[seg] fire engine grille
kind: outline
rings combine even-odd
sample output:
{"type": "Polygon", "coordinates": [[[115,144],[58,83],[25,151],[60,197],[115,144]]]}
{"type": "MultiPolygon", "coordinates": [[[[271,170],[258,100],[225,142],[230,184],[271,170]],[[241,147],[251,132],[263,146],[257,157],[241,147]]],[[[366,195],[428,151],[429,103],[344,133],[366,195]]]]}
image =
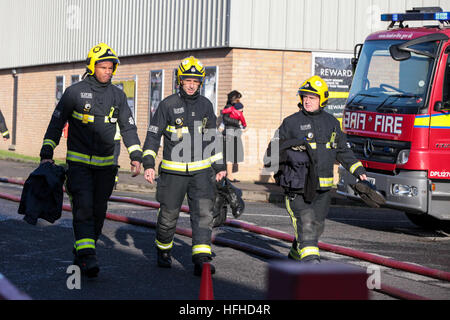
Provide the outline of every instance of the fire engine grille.
{"type": "Polygon", "coordinates": [[[395,164],[397,160],[397,157],[400,151],[406,149],[410,149],[412,143],[404,141],[400,141],[386,140],[374,138],[363,137],[352,135],[347,135],[347,139],[350,147],[353,151],[355,155],[358,159],[363,160],[386,163],[395,164]]]}

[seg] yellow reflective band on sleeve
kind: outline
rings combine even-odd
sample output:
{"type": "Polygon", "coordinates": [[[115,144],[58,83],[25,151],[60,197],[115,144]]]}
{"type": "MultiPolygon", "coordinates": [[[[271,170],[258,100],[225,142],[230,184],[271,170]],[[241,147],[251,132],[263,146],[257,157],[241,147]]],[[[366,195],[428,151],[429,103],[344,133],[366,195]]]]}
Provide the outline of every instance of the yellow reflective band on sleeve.
{"type": "Polygon", "coordinates": [[[75,111],[73,111],[72,116],[74,118],[78,120],[86,122],[90,122],[93,123],[94,121],[94,116],[92,115],[82,114],[75,111]]]}
{"type": "Polygon", "coordinates": [[[86,239],[81,239],[75,242],[75,247],[77,251],[79,250],[91,248],[89,249],[95,249],[95,241],[94,239],[84,238],[86,239]]]}
{"type": "Polygon", "coordinates": [[[317,149],[317,145],[314,141],[313,143],[309,143],[309,145],[310,145],[312,149],[317,149]]]}
{"type": "Polygon", "coordinates": [[[128,146],[128,150],[129,154],[130,154],[135,151],[141,151],[142,153],[142,150],[140,146],[138,145],[133,145],[129,147],[128,146]]]}
{"type": "Polygon", "coordinates": [[[157,155],[155,151],[148,149],[149,150],[145,150],[143,153],[143,157],[151,155],[149,156],[152,156],[155,160],[157,156],[157,155]]]}
{"type": "Polygon", "coordinates": [[[56,148],[56,144],[53,140],[49,139],[44,139],[43,144],[43,146],[48,145],[52,147],[54,149],[56,148]]]}
{"type": "Polygon", "coordinates": [[[172,248],[173,246],[173,241],[169,242],[171,243],[165,244],[155,239],[155,243],[158,248],[162,250],[168,250],[172,248]]]}
{"type": "Polygon", "coordinates": [[[311,246],[307,246],[309,247],[305,247],[300,250],[300,254],[301,258],[302,259],[306,257],[311,255],[315,255],[320,256],[319,252],[319,248],[317,247],[311,246]]]}
{"type": "Polygon", "coordinates": [[[212,252],[211,247],[208,245],[194,245],[192,248],[192,255],[200,254],[202,253],[211,254],[212,252]]]}
{"type": "Polygon", "coordinates": [[[328,142],[326,144],[326,149],[331,149],[331,144],[332,143],[328,142]]]}
{"type": "MultiPolygon", "coordinates": [[[[174,127],[176,126],[171,126],[169,125],[166,127],[166,131],[173,133],[177,133],[177,128],[174,127]]],[[[189,131],[188,127],[182,127],[181,130],[182,128],[181,132],[184,133],[189,133],[189,131]]]]}
{"type": "Polygon", "coordinates": [[[332,187],[333,185],[333,177],[329,178],[319,178],[319,181],[320,187],[332,187]]]}
{"type": "Polygon", "coordinates": [[[215,155],[210,157],[210,162],[213,163],[219,160],[222,160],[223,159],[223,155],[221,151],[220,153],[216,154],[215,155]]]}
{"type": "Polygon", "coordinates": [[[9,134],[9,132],[7,129],[6,131],[2,133],[2,135],[3,137],[9,134]]]}
{"type": "Polygon", "coordinates": [[[353,174],[356,170],[359,167],[363,167],[362,163],[359,161],[357,162],[351,166],[349,170],[351,174],[352,173],[353,174]]]}

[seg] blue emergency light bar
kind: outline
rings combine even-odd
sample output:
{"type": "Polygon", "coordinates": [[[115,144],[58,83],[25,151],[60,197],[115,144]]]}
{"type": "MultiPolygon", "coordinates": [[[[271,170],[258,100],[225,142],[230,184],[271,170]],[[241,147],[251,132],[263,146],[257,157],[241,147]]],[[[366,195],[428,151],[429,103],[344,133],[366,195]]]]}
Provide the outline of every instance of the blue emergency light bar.
{"type": "Polygon", "coordinates": [[[381,15],[381,21],[397,22],[408,21],[424,21],[429,20],[446,21],[450,21],[450,12],[444,12],[424,13],[420,13],[412,12],[410,13],[406,13],[384,14],[381,15]]]}

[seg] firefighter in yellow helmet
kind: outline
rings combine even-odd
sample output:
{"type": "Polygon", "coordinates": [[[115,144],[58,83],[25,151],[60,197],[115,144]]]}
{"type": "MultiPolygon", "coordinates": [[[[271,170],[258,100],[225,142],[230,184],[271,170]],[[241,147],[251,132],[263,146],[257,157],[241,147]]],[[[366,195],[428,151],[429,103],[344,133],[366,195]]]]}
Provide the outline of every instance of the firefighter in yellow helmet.
{"type": "MultiPolygon", "coordinates": [[[[226,174],[224,163],[223,165],[220,139],[216,139],[216,116],[211,102],[206,98],[200,95],[200,89],[205,77],[205,68],[197,58],[192,56],[182,60],[178,67],[177,74],[177,79],[180,86],[178,92],[166,98],[159,104],[158,108],[149,125],[143,149],[143,164],[145,171],[144,177],[148,182],[153,183],[155,179],[155,161],[160,145],[161,137],[164,137],[163,157],[161,162],[156,197],[160,204],[157,223],[155,244],[157,249],[157,262],[159,267],[171,268],[171,252],[177,221],[182,203],[186,195],[190,209],[192,233],[192,260],[194,264],[194,274],[201,276],[203,262],[212,261],[211,235],[212,231],[214,188],[212,176],[219,182],[226,174]]],[[[211,266],[212,274],[216,269],[211,266]]]]}
{"type": "Polygon", "coordinates": [[[286,196],[285,200],[286,208],[291,218],[295,233],[295,237],[288,257],[299,261],[316,263],[320,262],[318,241],[324,229],[324,222],[328,212],[330,203],[330,191],[333,186],[333,166],[337,160],[356,177],[362,180],[366,179],[365,170],[360,161],[355,158],[352,151],[347,146],[345,134],[341,131],[339,121],[332,115],[324,111],[329,97],[328,87],[325,81],[318,76],[313,76],[302,83],[298,91],[300,98],[299,111],[285,118],[277,131],[278,137],[271,142],[278,141],[279,145],[279,169],[275,176],[277,183],[284,188],[286,196]]]}
{"type": "Polygon", "coordinates": [[[116,132],[116,124],[120,129],[121,135],[130,155],[133,177],[139,174],[142,158],[142,153],[135,123],[124,92],[110,83],[120,61],[115,53],[107,44],[101,43],[89,50],[86,62],[86,72],[83,80],[67,88],[53,113],[47,130],[45,134],[40,154],[41,162],[52,161],[54,150],[60,141],[61,133],[65,124],[69,123],[66,160],[68,165],[66,186],[71,198],[73,217],[73,225],[75,241],[74,246],[74,263],[80,266],[82,272],[89,277],[95,277],[99,271],[99,266],[96,253],[96,243],[101,233],[107,209],[107,202],[113,190],[117,170],[117,166],[114,161],[114,139],[116,132]]]}

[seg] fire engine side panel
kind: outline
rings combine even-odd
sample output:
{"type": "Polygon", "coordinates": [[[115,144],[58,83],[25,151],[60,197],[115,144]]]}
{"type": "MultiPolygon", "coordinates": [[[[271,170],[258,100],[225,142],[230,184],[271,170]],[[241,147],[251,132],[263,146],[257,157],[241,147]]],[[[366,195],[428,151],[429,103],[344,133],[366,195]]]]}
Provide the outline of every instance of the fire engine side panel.
{"type": "MultiPolygon", "coordinates": [[[[442,180],[450,182],[450,112],[446,111],[439,112],[434,110],[434,107],[436,103],[443,100],[444,85],[445,77],[445,73],[450,66],[447,64],[450,62],[446,48],[444,47],[441,52],[432,89],[430,101],[430,114],[429,118],[430,134],[430,155],[429,178],[433,180],[442,180]]],[[[448,49],[450,44],[446,44],[448,49]]]]}
{"type": "MultiPolygon", "coordinates": [[[[445,128],[433,126],[433,121],[431,122],[430,137],[430,155],[429,178],[432,179],[446,180],[450,182],[450,114],[445,116],[441,116],[438,118],[446,118],[439,121],[445,120],[446,121],[445,125],[449,128],[445,128]]],[[[444,123],[440,124],[443,125],[444,123]]]]}
{"type": "Polygon", "coordinates": [[[412,136],[412,130],[414,125],[415,115],[405,115],[389,114],[360,111],[350,111],[346,110],[344,114],[343,125],[344,131],[348,134],[353,134],[375,138],[393,140],[410,141],[412,136]]]}
{"type": "MultiPolygon", "coordinates": [[[[443,43],[435,66],[427,103],[428,109],[418,115],[392,114],[380,114],[372,112],[345,110],[344,115],[343,127],[347,134],[352,135],[351,139],[354,150],[358,152],[364,166],[369,169],[368,176],[376,185],[378,190],[386,197],[386,206],[413,213],[421,214],[425,213],[441,220],[450,220],[450,211],[448,207],[450,200],[450,111],[435,111],[436,103],[445,100],[450,100],[450,92],[445,93],[448,95],[444,100],[443,93],[450,84],[450,80],[446,80],[445,75],[450,76],[450,41],[443,43]],[[391,148],[395,150],[409,148],[410,152],[407,163],[403,165],[397,164],[394,158],[380,157],[376,152],[391,148]]],[[[444,33],[450,37],[450,29],[413,28],[378,32],[369,36],[366,40],[409,40],[434,33],[444,33]]],[[[338,187],[338,193],[354,199],[359,199],[350,186],[357,180],[340,166],[339,170],[340,176],[338,187]]]]}

